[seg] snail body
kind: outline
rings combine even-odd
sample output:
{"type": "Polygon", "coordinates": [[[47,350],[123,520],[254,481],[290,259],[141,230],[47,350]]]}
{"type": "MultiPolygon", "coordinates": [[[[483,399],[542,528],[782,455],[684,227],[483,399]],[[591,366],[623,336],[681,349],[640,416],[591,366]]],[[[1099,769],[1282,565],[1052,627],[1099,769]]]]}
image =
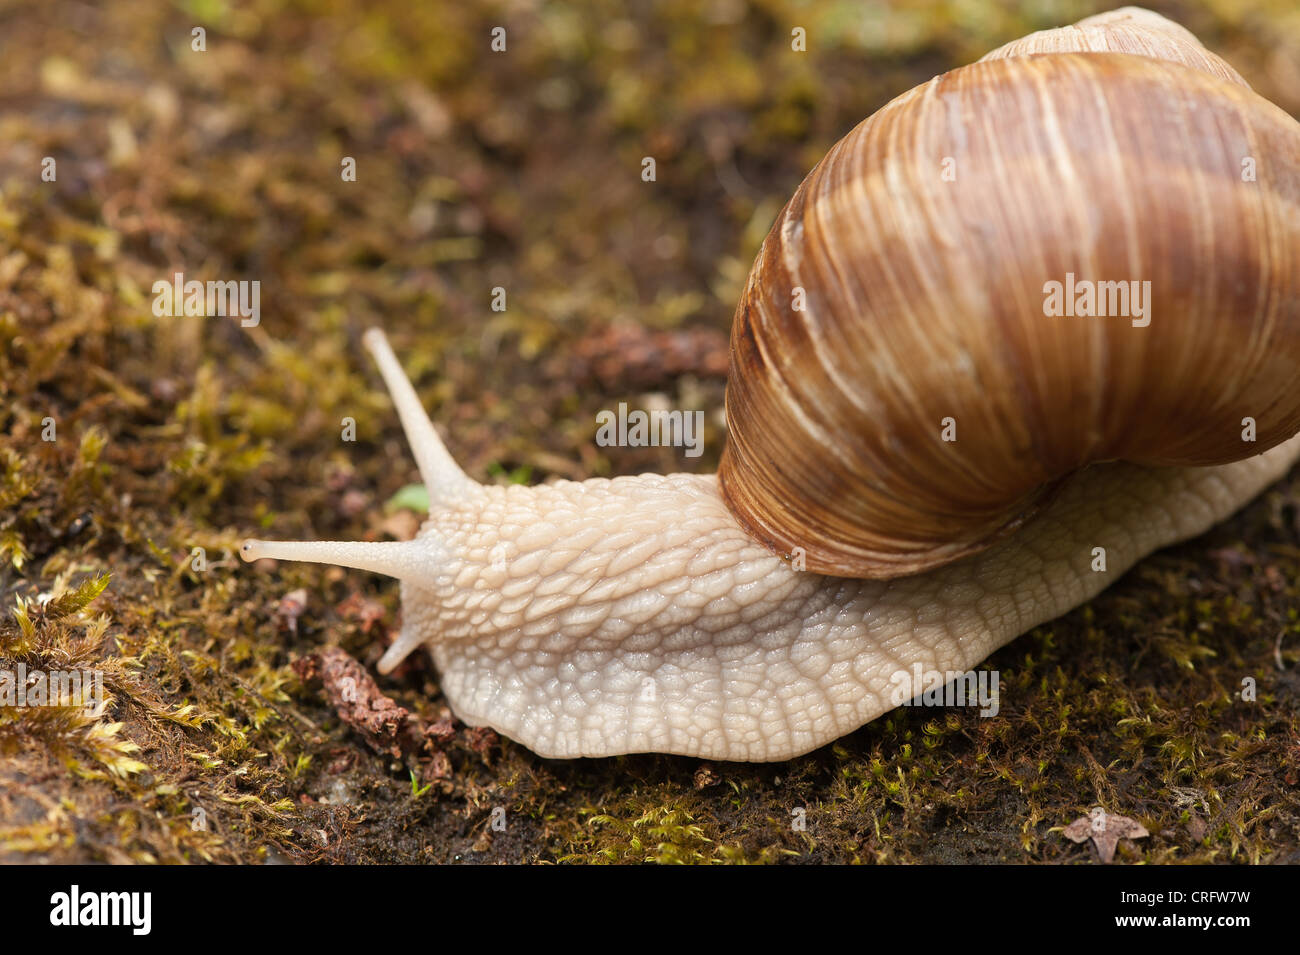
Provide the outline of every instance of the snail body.
{"type": "Polygon", "coordinates": [[[1181,29],[1149,12],[1128,9],[1028,38],[898,97],[844,138],[800,186],[762,247],[733,322],[727,445],[718,475],[644,475],[526,487],[477,485],[447,453],[381,333],[364,337],[390,390],[431,498],[430,516],[412,542],[244,542],[240,555],[333,563],[387,574],[401,580],[403,627],[378,666],[386,673],[417,647],[428,646],[452,710],[470,725],[489,725],[546,757],[657,751],[733,760],[785,760],[835,739],[899,704],[899,673],[963,673],[1019,634],[1089,599],[1150,551],[1204,532],[1284,473],[1300,452],[1300,391],[1291,386],[1300,356],[1300,127],[1181,29]],[[1152,320],[1044,315],[1044,283],[1076,273],[1099,279],[1140,278],[1151,283],[1152,320]],[[1241,180],[1241,157],[1258,160],[1259,180],[1241,180]],[[955,159],[956,181],[939,177],[943,157],[955,159]],[[1066,120],[1085,134],[1071,151],[1066,120]]]}

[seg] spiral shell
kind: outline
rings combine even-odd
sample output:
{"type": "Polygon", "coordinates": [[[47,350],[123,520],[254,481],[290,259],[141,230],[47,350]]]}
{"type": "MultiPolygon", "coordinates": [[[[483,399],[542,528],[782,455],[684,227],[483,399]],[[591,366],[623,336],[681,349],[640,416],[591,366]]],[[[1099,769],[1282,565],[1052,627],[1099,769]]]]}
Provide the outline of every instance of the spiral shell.
{"type": "Polygon", "coordinates": [[[1010,42],[986,54],[982,61],[1038,54],[1080,52],[1107,53],[1126,53],[1175,62],[1244,86],[1249,86],[1238,72],[1223,59],[1205,48],[1189,30],[1162,16],[1144,8],[1124,7],[1086,18],[1069,26],[1035,32],[1010,42]]]}
{"type": "MultiPolygon", "coordinates": [[[[803,555],[808,570],[848,577],[890,577],[922,571],[981,549],[1027,521],[1062,479],[1096,461],[1125,460],[1150,466],[1222,464],[1261,453],[1300,430],[1300,126],[1184,31],[1146,11],[1125,10],[1024,39],[900,95],[840,140],[804,181],[780,215],[759,252],[734,318],[727,409],[729,436],[719,475],[727,505],[752,535],[778,554],[803,555]],[[1050,282],[1122,283],[1145,296],[1147,317],[1049,314],[1050,282]]],[[[1113,311],[1121,296],[1117,286],[1103,286],[1113,311]]]]}

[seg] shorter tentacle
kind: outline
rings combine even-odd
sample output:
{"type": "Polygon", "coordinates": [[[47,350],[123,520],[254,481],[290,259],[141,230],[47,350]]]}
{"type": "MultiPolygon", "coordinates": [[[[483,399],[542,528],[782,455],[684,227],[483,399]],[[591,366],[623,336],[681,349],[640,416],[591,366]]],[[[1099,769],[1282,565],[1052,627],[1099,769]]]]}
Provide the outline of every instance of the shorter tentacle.
{"type": "Polygon", "coordinates": [[[422,644],[430,639],[430,634],[419,626],[408,621],[403,626],[397,638],[387,649],[377,664],[377,669],[379,673],[386,675],[392,672],[405,658],[422,644]]]}

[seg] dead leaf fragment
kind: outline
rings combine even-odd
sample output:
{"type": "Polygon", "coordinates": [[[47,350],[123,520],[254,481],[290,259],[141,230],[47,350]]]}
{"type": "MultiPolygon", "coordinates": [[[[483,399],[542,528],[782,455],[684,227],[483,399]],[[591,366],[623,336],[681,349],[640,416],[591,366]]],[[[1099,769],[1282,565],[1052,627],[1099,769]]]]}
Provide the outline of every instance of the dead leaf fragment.
{"type": "Polygon", "coordinates": [[[376,752],[390,754],[395,757],[412,748],[415,741],[411,713],[385,695],[361,664],[337,647],[327,647],[293,662],[292,667],[304,683],[313,684],[319,679],[329,701],[343,721],[363,736],[376,752]]]}
{"type": "Polygon", "coordinates": [[[576,344],[572,353],[573,366],[570,372],[580,381],[597,383],[608,389],[632,389],[654,387],[686,374],[710,378],[725,378],[729,368],[729,339],[725,333],[713,328],[691,328],[664,330],[651,330],[625,323],[618,323],[596,330],[576,344]]]}
{"type": "Polygon", "coordinates": [[[1150,834],[1140,823],[1129,817],[1109,814],[1101,807],[1096,807],[1087,815],[1075,820],[1063,830],[1064,835],[1076,843],[1092,840],[1103,863],[1109,863],[1113,860],[1119,840],[1145,838],[1150,834]]]}

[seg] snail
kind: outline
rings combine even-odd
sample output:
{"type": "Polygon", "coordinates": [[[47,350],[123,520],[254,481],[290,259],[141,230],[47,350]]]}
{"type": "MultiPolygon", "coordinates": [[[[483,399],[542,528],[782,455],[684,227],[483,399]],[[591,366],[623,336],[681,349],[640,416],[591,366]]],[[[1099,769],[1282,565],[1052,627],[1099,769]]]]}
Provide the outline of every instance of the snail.
{"type": "Polygon", "coordinates": [[[414,540],[389,542],[243,542],[242,557],[325,562],[399,579],[404,621],[377,668],[386,674],[418,646],[428,647],[453,712],[469,725],[487,725],[547,758],[653,751],[750,762],[789,759],[840,737],[899,704],[899,674],[965,673],[1019,634],[1090,599],[1150,551],[1204,532],[1286,473],[1300,449],[1300,126],[1182,28],[1149,11],[1126,8],[1019,40],[897,97],[842,138],[801,184],[764,241],[735,313],[726,406],[728,437],[717,475],[653,474],[523,486],[478,485],[448,454],[382,333],[365,333],[430,495],[429,517],[414,540]],[[1064,288],[1074,308],[1055,313],[1048,302],[1064,288]]]}

